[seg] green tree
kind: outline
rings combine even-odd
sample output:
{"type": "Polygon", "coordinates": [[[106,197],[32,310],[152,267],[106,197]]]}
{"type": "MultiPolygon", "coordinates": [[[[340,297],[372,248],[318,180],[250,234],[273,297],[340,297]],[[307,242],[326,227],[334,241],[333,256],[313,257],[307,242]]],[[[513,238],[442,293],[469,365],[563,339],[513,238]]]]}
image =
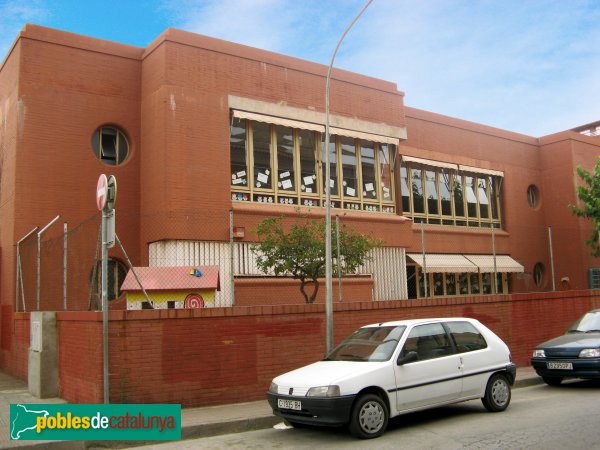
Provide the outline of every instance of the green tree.
{"type": "MultiPolygon", "coordinates": [[[[260,242],[252,247],[257,256],[257,266],[265,273],[273,273],[277,276],[290,276],[300,281],[300,290],[307,304],[314,303],[319,289],[319,278],[325,277],[325,219],[316,220],[305,217],[302,222],[293,224],[286,233],[283,224],[283,217],[264,219],[257,227],[257,232],[260,242]],[[307,292],[307,285],[313,285],[312,292],[307,292]]],[[[342,273],[354,272],[359,266],[369,260],[368,252],[373,248],[379,246],[380,242],[368,236],[355,232],[344,225],[340,226],[340,261],[337,260],[336,224],[332,223],[332,272],[337,273],[339,262],[342,273]]]]}
{"type": "Polygon", "coordinates": [[[600,156],[597,157],[593,173],[587,171],[580,166],[576,169],[579,176],[586,185],[578,185],[577,190],[577,195],[582,204],[581,208],[575,205],[570,205],[572,212],[578,216],[590,219],[593,225],[592,237],[585,243],[591,247],[591,254],[596,257],[600,257],[600,187],[600,156]]]}

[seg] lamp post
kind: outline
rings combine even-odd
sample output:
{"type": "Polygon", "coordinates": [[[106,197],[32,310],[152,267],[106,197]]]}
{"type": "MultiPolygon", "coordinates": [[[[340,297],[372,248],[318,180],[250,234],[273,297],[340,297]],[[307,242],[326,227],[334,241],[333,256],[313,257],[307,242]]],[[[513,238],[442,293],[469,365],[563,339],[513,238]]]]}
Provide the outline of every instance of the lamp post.
{"type": "Polygon", "coordinates": [[[368,0],[366,4],[344,31],[335,48],[328,70],[326,82],[325,121],[325,163],[326,167],[325,186],[326,219],[325,242],[325,254],[326,262],[325,266],[326,286],[326,343],[327,353],[333,349],[333,307],[332,284],[332,260],[331,225],[331,208],[330,193],[331,189],[330,180],[330,153],[329,146],[330,142],[329,123],[329,116],[330,84],[333,65],[336,55],[341,43],[348,32],[372,2],[374,0],[368,0]]]}

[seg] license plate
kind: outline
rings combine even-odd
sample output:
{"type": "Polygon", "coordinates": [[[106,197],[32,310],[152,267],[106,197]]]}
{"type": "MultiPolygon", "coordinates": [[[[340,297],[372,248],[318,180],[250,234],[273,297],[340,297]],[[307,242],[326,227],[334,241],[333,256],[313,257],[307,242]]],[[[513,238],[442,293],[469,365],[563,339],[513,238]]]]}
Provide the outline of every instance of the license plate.
{"type": "Polygon", "coordinates": [[[547,368],[550,369],[568,370],[572,370],[573,368],[572,363],[568,362],[547,362],[547,368]]]}
{"type": "Polygon", "coordinates": [[[300,411],[302,408],[301,401],[282,399],[278,399],[278,407],[282,409],[287,409],[296,410],[300,411]]]}

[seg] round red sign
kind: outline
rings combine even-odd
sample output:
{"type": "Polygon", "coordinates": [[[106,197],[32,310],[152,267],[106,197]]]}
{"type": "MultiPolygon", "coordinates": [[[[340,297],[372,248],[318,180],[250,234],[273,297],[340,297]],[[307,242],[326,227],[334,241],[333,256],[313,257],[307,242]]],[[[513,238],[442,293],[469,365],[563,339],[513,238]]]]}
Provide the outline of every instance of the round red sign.
{"type": "Polygon", "coordinates": [[[108,190],[108,182],[107,178],[105,174],[101,174],[99,178],[97,183],[96,194],[96,201],[98,209],[102,211],[105,205],[107,200],[108,190]]]}

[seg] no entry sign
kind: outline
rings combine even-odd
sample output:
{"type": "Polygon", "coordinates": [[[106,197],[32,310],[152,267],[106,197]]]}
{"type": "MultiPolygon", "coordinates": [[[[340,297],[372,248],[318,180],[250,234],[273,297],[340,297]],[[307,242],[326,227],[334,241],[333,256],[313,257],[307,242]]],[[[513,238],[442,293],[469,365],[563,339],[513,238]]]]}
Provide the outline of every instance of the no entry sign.
{"type": "Polygon", "coordinates": [[[97,183],[96,194],[96,201],[98,209],[102,211],[106,203],[108,195],[108,180],[105,174],[101,174],[99,178],[97,183]]]}

